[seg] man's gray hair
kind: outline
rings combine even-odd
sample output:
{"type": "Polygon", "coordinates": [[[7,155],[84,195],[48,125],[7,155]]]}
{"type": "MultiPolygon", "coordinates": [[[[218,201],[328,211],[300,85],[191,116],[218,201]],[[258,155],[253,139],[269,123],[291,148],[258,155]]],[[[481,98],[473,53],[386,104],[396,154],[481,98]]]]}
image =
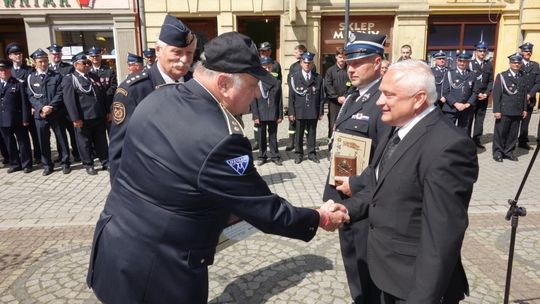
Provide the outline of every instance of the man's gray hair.
{"type": "Polygon", "coordinates": [[[212,79],[217,77],[219,74],[223,74],[227,75],[232,82],[234,87],[239,87],[242,83],[243,80],[238,73],[226,73],[213,70],[209,69],[204,66],[204,60],[205,60],[203,56],[201,56],[201,60],[195,63],[194,68],[194,73],[201,75],[203,77],[212,79]]]}
{"type": "Polygon", "coordinates": [[[425,90],[427,101],[430,105],[435,103],[437,95],[434,76],[430,67],[424,61],[413,59],[400,61],[390,65],[387,72],[394,71],[402,75],[398,81],[402,81],[406,88],[408,89],[411,96],[421,90],[425,90]]]}

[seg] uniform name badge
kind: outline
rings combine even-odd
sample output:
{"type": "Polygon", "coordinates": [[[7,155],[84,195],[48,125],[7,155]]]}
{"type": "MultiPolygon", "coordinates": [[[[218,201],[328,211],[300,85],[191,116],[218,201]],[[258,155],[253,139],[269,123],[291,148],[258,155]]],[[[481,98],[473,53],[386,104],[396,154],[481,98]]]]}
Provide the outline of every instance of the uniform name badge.
{"type": "Polygon", "coordinates": [[[358,136],[335,131],[333,136],[334,136],[330,162],[330,169],[329,184],[336,187],[335,180],[335,176],[354,176],[361,173],[369,164],[369,161],[372,139],[358,136]]]}

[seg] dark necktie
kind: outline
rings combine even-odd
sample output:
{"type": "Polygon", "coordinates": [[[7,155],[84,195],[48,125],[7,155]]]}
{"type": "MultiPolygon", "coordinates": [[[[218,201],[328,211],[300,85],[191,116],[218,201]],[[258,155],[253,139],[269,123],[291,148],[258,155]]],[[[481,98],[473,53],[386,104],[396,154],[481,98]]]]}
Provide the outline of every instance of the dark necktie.
{"type": "Polygon", "coordinates": [[[394,133],[393,134],[389,140],[386,146],[380,161],[379,164],[379,168],[378,170],[379,174],[383,172],[384,166],[388,164],[388,160],[390,159],[392,155],[395,151],[401,139],[398,135],[398,129],[395,129],[394,133]]]}
{"type": "Polygon", "coordinates": [[[41,81],[43,81],[45,77],[45,74],[40,74],[39,76],[41,81]]]}

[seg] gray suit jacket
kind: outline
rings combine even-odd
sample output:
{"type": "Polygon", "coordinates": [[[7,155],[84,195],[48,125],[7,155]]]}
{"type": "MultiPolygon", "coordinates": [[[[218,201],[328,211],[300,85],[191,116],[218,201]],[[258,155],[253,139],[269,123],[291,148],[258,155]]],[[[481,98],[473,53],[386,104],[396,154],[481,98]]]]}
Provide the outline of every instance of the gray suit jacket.
{"type": "Polygon", "coordinates": [[[384,137],[378,146],[371,164],[362,176],[368,186],[348,200],[344,201],[352,220],[356,221],[367,217],[369,221],[368,254],[368,265],[374,282],[382,290],[410,303],[421,304],[429,304],[438,303],[444,297],[451,299],[462,298],[464,293],[468,293],[468,284],[460,259],[460,252],[465,231],[468,225],[467,210],[473,187],[478,175],[478,161],[474,143],[454,126],[438,108],[425,117],[402,139],[377,180],[374,173],[391,133],[384,137]]]}

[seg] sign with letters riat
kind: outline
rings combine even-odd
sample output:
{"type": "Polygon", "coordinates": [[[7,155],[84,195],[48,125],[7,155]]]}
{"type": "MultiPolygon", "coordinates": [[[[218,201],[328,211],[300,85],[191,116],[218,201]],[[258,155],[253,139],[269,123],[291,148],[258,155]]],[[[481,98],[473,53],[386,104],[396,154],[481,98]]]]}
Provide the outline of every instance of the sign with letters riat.
{"type": "Polygon", "coordinates": [[[53,10],[70,10],[93,9],[127,9],[131,8],[132,2],[131,0],[2,0],[0,3],[0,10],[53,10]]]}

